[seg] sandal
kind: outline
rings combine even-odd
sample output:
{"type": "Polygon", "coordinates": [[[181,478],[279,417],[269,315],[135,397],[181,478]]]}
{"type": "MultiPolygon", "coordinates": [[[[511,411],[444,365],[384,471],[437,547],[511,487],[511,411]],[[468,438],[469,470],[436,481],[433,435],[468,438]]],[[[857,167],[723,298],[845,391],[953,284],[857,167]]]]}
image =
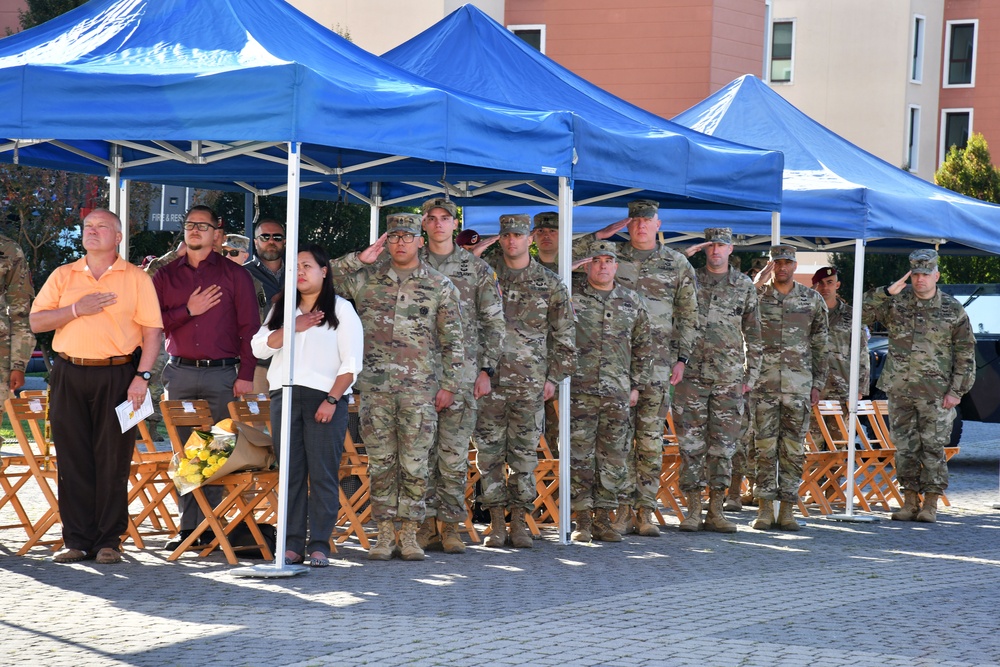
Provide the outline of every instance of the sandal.
{"type": "Polygon", "coordinates": [[[284,561],[286,565],[302,564],[303,558],[301,554],[288,550],[285,554],[284,561]]]}
{"type": "Polygon", "coordinates": [[[315,551],[310,556],[310,566],[314,568],[324,568],[329,566],[329,560],[327,556],[321,552],[315,551]]]}

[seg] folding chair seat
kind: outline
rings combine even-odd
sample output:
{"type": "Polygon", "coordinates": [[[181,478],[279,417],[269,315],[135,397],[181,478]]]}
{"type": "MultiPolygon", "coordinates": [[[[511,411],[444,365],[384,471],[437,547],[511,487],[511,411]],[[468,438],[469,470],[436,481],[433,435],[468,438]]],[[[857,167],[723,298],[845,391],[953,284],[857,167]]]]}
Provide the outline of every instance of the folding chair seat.
{"type": "MultiPolygon", "coordinates": [[[[259,549],[266,560],[273,559],[273,555],[258,527],[259,515],[277,506],[276,488],[278,481],[278,471],[246,471],[229,474],[211,482],[224,488],[224,499],[214,507],[207,500],[203,488],[199,487],[190,492],[206,517],[181,544],[168,556],[168,560],[175,560],[188,550],[199,549],[202,557],[207,556],[217,547],[221,547],[230,565],[238,562],[235,549],[259,549]],[[245,523],[256,543],[234,548],[228,537],[241,523],[245,523]],[[210,529],[215,537],[208,546],[200,546],[196,544],[202,534],[210,529]]],[[[208,431],[214,424],[207,401],[201,400],[163,400],[160,405],[164,422],[174,453],[183,454],[184,443],[181,439],[178,427],[189,427],[208,431]]]]}
{"type": "MultiPolygon", "coordinates": [[[[175,521],[177,501],[176,489],[168,473],[172,451],[158,451],[145,420],[138,423],[138,432],[130,474],[129,494],[128,499],[132,521],[141,535],[175,535],[178,529],[175,521]],[[134,512],[130,509],[135,502],[141,506],[138,512],[134,512]],[[150,529],[142,529],[145,522],[150,524],[150,529]],[[172,502],[174,510],[167,504],[168,499],[172,502]]],[[[137,542],[139,549],[145,546],[137,542]]]]}

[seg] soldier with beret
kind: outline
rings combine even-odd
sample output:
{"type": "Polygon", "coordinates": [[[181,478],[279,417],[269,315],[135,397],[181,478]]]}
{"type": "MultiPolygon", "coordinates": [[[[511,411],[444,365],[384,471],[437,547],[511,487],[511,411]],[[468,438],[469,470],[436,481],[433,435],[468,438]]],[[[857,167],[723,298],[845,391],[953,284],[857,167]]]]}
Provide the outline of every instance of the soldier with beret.
{"type": "Polygon", "coordinates": [[[794,281],[794,273],[797,266],[795,248],[786,244],[771,247],[772,263],[761,273],[772,277],[757,288],[763,346],[760,380],[754,390],[755,409],[754,422],[756,455],[756,496],[759,504],[757,517],[751,527],[767,531],[774,525],[773,500],[782,501],[776,527],[782,530],[796,531],[800,528],[792,514],[802,476],[804,461],[804,440],[809,426],[810,412],[826,382],[828,328],[826,306],[817,292],[794,281]]]}
{"type": "Polygon", "coordinates": [[[572,420],[570,439],[572,508],[575,513],[576,527],[571,539],[581,542],[595,540],[617,542],[623,538],[612,528],[610,512],[617,509],[619,496],[626,485],[629,426],[629,414],[649,380],[653,353],[645,301],[636,292],[616,283],[617,253],[614,243],[603,241],[594,244],[585,268],[586,278],[574,292],[578,362],[571,384],[570,409],[572,420]]]}
{"type": "Polygon", "coordinates": [[[698,310],[694,270],[684,255],[659,242],[656,236],[661,224],[657,201],[635,200],[628,203],[629,217],[611,224],[594,234],[582,237],[574,242],[574,255],[581,255],[594,241],[607,239],[627,227],[630,238],[628,242],[616,244],[619,264],[616,282],[636,291],[646,300],[655,352],[651,380],[640,394],[633,416],[634,447],[629,458],[629,481],[616,517],[615,530],[623,535],[632,529],[633,506],[637,522],[635,530],[642,536],[658,536],[660,532],[654,517],[660,485],[665,418],[670,407],[670,387],[681,382],[697,336],[698,310]]]}
{"type": "Polygon", "coordinates": [[[686,368],[685,380],[674,389],[673,410],[681,457],[680,486],[686,495],[688,512],[679,527],[683,531],[736,532],[737,526],[723,516],[723,502],[732,479],[732,459],[736,450],[746,405],[745,396],[756,384],[760,371],[761,351],[760,326],[756,291],[750,279],[728,263],[733,249],[731,229],[726,228],[705,229],[705,242],[694,247],[706,254],[706,265],[696,271],[698,294],[700,336],[696,341],[686,368]],[[703,492],[707,485],[710,495],[709,510],[703,523],[701,517],[703,492]]]}
{"type": "Polygon", "coordinates": [[[949,442],[957,406],[975,382],[975,339],[967,314],[958,300],[936,288],[939,277],[937,252],[923,248],[910,253],[910,272],[891,285],[866,292],[863,307],[863,322],[870,324],[878,320],[889,332],[889,355],[877,386],[887,393],[892,433],[896,448],[895,463],[897,480],[904,494],[904,506],[892,515],[893,520],[935,523],[938,499],[948,486],[949,477],[944,449],[949,442]]]}
{"type": "Polygon", "coordinates": [[[416,214],[389,215],[386,233],[364,251],[331,261],[331,272],[338,293],[354,300],[366,334],[363,369],[356,383],[361,393],[360,428],[369,458],[372,514],[378,526],[377,543],[368,551],[370,560],[390,560],[398,551],[404,560],[421,560],[426,556],[415,535],[426,514],[425,497],[428,479],[428,456],[435,442],[439,413],[449,408],[466,387],[466,363],[459,292],[452,282],[420,259],[422,218],[416,214]],[[387,246],[389,262],[376,261],[387,246]],[[402,520],[397,542],[395,520],[402,520]]]}
{"type": "Polygon", "coordinates": [[[529,215],[510,214],[500,216],[500,245],[503,255],[495,264],[503,299],[506,330],[503,354],[493,379],[493,391],[481,400],[479,417],[474,437],[483,490],[479,502],[491,512],[491,528],[484,545],[488,547],[503,547],[508,536],[504,511],[510,510],[510,542],[516,548],[532,548],[532,538],[527,528],[525,513],[533,509],[536,492],[535,469],[537,465],[537,451],[543,427],[543,402],[555,396],[556,386],[576,368],[574,318],[568,290],[555,274],[542,266],[528,254],[531,240],[529,215]]]}

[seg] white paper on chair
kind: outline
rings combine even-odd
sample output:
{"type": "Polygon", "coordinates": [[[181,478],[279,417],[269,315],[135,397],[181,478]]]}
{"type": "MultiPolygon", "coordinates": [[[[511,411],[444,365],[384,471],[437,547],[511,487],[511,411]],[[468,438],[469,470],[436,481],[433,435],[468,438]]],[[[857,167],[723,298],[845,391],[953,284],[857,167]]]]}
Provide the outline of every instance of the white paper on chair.
{"type": "Polygon", "coordinates": [[[151,396],[148,388],[143,402],[138,410],[134,409],[131,401],[127,400],[115,408],[121,427],[121,432],[124,433],[153,413],[153,408],[151,396]]]}

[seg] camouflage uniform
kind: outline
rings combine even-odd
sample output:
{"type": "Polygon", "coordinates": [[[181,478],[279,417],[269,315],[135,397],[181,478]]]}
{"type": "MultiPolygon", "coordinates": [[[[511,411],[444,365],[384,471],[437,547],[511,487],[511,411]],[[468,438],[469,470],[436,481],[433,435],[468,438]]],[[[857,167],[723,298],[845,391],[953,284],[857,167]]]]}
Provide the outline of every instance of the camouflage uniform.
{"type": "MultiPolygon", "coordinates": [[[[821,398],[846,402],[849,396],[851,331],[852,325],[852,315],[851,306],[843,300],[838,298],[838,304],[832,309],[828,310],[829,334],[828,351],[828,374],[826,384],[821,393],[821,398]]],[[[859,362],[859,391],[865,394],[870,383],[870,361],[868,355],[862,347],[859,362]]],[[[866,342],[862,336],[862,346],[866,342]]]]}
{"type": "Polygon", "coordinates": [[[756,456],[756,498],[797,502],[804,462],[804,440],[808,430],[811,407],[810,393],[812,389],[821,390],[826,383],[828,323],[825,303],[817,292],[796,282],[790,292],[784,296],[769,281],[758,290],[758,298],[763,346],[760,380],[754,390],[755,410],[754,421],[756,456]],[[776,480],[775,475],[776,466],[781,466],[776,480]]]}
{"type": "Polygon", "coordinates": [[[496,265],[503,300],[506,331],[503,355],[496,369],[492,393],[480,399],[480,411],[474,438],[483,490],[480,501],[485,508],[518,507],[531,511],[536,494],[535,469],[537,463],[537,451],[543,427],[543,391],[546,380],[556,384],[572,373],[576,365],[575,333],[569,292],[556,275],[544,268],[533,258],[524,270],[510,270],[501,256],[496,265]],[[505,475],[508,465],[511,473],[505,475]]]}
{"type": "MultiPolygon", "coordinates": [[[[695,274],[688,260],[680,253],[659,243],[647,258],[639,259],[643,251],[638,251],[629,243],[617,243],[616,247],[619,265],[615,282],[639,293],[646,301],[654,347],[654,355],[651,381],[640,394],[638,403],[632,411],[631,430],[635,443],[628,460],[628,482],[622,497],[622,504],[648,509],[656,509],[663,459],[663,437],[666,416],[670,406],[670,377],[675,361],[689,358],[697,336],[698,316],[695,274]]],[[[587,235],[574,242],[574,257],[578,260],[596,239],[595,235],[587,235]]]]}
{"type": "Polygon", "coordinates": [[[600,292],[585,282],[575,291],[577,368],[571,382],[570,408],[572,423],[570,437],[572,510],[577,511],[599,508],[615,509],[627,482],[627,462],[629,427],[629,397],[632,389],[642,390],[649,380],[653,355],[648,316],[643,298],[635,292],[617,284],[609,293],[600,292]]]}
{"type": "Polygon", "coordinates": [[[0,236],[0,299],[0,414],[3,409],[3,401],[11,397],[9,388],[10,372],[16,370],[25,371],[35,345],[35,337],[31,331],[28,318],[31,303],[35,295],[26,261],[20,246],[12,240],[4,236],[0,236]]]}
{"type": "Polygon", "coordinates": [[[695,345],[685,371],[684,381],[676,387],[673,403],[674,421],[679,441],[681,458],[680,487],[684,492],[701,491],[707,486],[711,489],[729,489],[732,472],[731,462],[739,439],[745,411],[743,384],[755,386],[760,372],[761,350],[760,327],[756,291],[751,280],[732,267],[725,276],[712,274],[704,267],[697,270],[700,336],[695,345]]]}
{"type": "Polygon", "coordinates": [[[458,291],[449,279],[422,262],[402,282],[389,262],[368,266],[360,263],[355,252],[331,262],[331,271],[338,293],[355,301],[366,335],[363,369],[356,386],[361,393],[360,428],[369,459],[372,512],[375,521],[398,519],[420,522],[425,518],[425,496],[428,476],[428,454],[433,446],[439,422],[434,400],[439,389],[447,390],[460,397],[465,387],[462,318],[458,291]]]}
{"type": "Polygon", "coordinates": [[[889,332],[889,354],[877,385],[888,395],[893,440],[896,446],[895,463],[897,480],[904,491],[940,494],[948,487],[948,472],[944,448],[949,444],[956,408],[943,409],[942,398],[949,393],[959,398],[970,390],[975,380],[975,340],[968,317],[963,308],[954,298],[938,289],[932,299],[919,299],[908,285],[898,295],[890,296],[882,287],[866,292],[863,305],[863,319],[865,323],[881,322],[889,332]]]}

